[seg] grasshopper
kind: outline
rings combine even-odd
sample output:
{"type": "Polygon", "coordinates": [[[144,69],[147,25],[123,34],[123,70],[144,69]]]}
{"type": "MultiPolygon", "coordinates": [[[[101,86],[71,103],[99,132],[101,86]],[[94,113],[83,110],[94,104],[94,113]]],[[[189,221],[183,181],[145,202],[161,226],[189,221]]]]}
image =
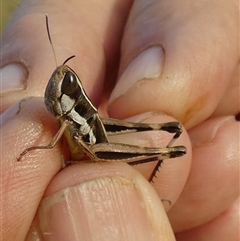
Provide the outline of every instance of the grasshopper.
{"type": "MultiPolygon", "coordinates": [[[[52,149],[64,134],[71,154],[71,158],[74,162],[79,161],[86,155],[94,162],[103,161],[122,161],[127,163],[133,165],[156,161],[158,161],[148,180],[152,181],[164,159],[179,157],[186,154],[186,146],[172,146],[174,142],[182,133],[182,127],[179,122],[157,123],[136,123],[120,120],[108,118],[101,118],[96,108],[88,97],[78,76],[66,63],[75,56],[72,56],[65,60],[63,64],[57,67],[53,73],[47,85],[45,92],[45,104],[48,110],[53,116],[59,120],[60,124],[60,128],[49,144],[44,146],[33,146],[26,149],[21,153],[18,159],[19,161],[29,150],[42,149],[52,149]],[[164,148],[143,147],[121,143],[115,143],[109,142],[109,136],[127,133],[150,131],[156,131],[156,130],[169,132],[174,134],[168,145],[164,148]]],[[[47,14],[46,17],[46,24],[48,36],[56,61],[56,57],[50,34],[47,14]]]]}

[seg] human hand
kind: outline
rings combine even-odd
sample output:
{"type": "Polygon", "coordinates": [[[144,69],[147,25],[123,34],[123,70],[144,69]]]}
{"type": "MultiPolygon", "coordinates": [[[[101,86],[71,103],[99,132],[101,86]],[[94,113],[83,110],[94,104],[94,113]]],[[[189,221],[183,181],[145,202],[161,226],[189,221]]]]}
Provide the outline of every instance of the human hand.
{"type": "MultiPolygon", "coordinates": [[[[2,90],[6,92],[1,98],[3,111],[16,101],[27,96],[42,96],[45,89],[46,83],[55,67],[53,55],[48,41],[44,22],[45,12],[49,16],[51,33],[57,58],[60,63],[72,54],[78,55],[69,65],[78,73],[88,94],[95,103],[101,106],[100,111],[105,113],[105,102],[99,99],[104,95],[107,99],[118,70],[119,47],[122,39],[121,54],[118,83],[111,96],[109,111],[111,117],[124,118],[150,111],[162,111],[180,120],[189,131],[193,146],[193,160],[190,164],[191,152],[186,134],[177,142],[188,146],[189,154],[179,159],[165,161],[153,185],[158,195],[172,201],[173,207],[169,212],[170,221],[178,240],[215,240],[218,236],[232,240],[236,239],[238,218],[236,210],[239,152],[238,132],[239,124],[233,116],[240,112],[237,103],[239,95],[237,32],[238,21],[237,2],[214,1],[193,3],[189,1],[179,2],[153,2],[135,1],[128,18],[131,1],[112,1],[103,3],[76,1],[70,5],[53,1],[51,7],[48,3],[25,1],[13,16],[3,35],[2,65],[19,62],[25,65],[23,72],[19,65],[3,67],[2,72],[8,74],[3,80],[2,90]],[[137,82],[127,91],[127,84],[132,83],[137,82]],[[142,60],[136,56],[144,56],[148,59],[142,60]],[[103,90],[103,81],[109,84],[103,90]],[[186,183],[190,168],[190,174],[186,183]]],[[[3,240],[23,240],[29,230],[29,239],[35,240],[36,229],[45,239],[56,240],[70,240],[97,240],[113,239],[113,234],[116,240],[151,240],[151,234],[161,240],[175,240],[160,201],[151,187],[142,177],[129,166],[119,163],[73,165],[56,174],[61,168],[61,152],[59,146],[50,151],[36,151],[27,155],[19,164],[15,159],[23,149],[29,146],[47,143],[56,132],[56,123],[43,106],[41,99],[33,99],[22,103],[19,113],[10,119],[14,112],[13,107],[1,116],[5,121],[1,128],[3,144],[2,173],[3,240]],[[30,225],[39,206],[39,210],[32,227],[30,225]]],[[[147,117],[146,122],[164,122],[172,120],[170,116],[160,115],[147,117]]],[[[141,140],[144,145],[149,142],[156,146],[161,140],[160,135],[153,139],[148,135],[141,140]]],[[[153,164],[136,167],[144,176],[148,176],[153,164]]],[[[15,115],[19,110],[18,103],[15,107],[15,115]]],[[[139,116],[132,119],[138,122],[139,116]]]]}

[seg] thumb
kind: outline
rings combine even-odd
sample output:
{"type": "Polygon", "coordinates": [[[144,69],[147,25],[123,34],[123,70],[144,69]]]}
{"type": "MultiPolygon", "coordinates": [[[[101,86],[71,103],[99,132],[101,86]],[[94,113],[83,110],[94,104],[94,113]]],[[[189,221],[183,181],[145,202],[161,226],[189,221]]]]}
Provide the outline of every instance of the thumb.
{"type": "Polygon", "coordinates": [[[18,100],[28,96],[42,96],[47,82],[53,71],[56,67],[52,50],[48,39],[45,21],[45,12],[49,17],[49,25],[51,37],[56,54],[58,65],[62,64],[69,56],[76,55],[76,58],[72,59],[70,65],[76,72],[83,82],[84,88],[93,102],[96,103],[101,96],[101,92],[105,75],[106,64],[112,66],[115,62],[118,43],[120,38],[123,26],[125,22],[127,12],[122,9],[127,9],[130,1],[121,1],[116,8],[115,0],[98,4],[94,0],[90,1],[74,1],[70,4],[66,1],[61,1],[53,0],[50,5],[48,1],[38,1],[24,0],[9,21],[1,37],[0,74],[2,78],[0,96],[2,112],[18,100]],[[111,20],[112,25],[109,25],[109,17],[114,16],[111,20]]]}
{"type": "MultiPolygon", "coordinates": [[[[121,163],[96,163],[92,164],[79,164],[73,165],[65,169],[57,175],[50,185],[41,204],[37,215],[38,223],[34,228],[44,240],[72,240],[70,241],[79,240],[96,240],[100,241],[113,240],[137,240],[141,241],[152,240],[175,240],[169,223],[166,214],[159,198],[150,184],[137,171],[125,164],[121,163]]],[[[32,233],[29,233],[28,240],[32,240],[32,233]]]]}
{"type": "Polygon", "coordinates": [[[134,2],[123,37],[119,79],[111,96],[109,112],[112,117],[123,118],[150,111],[162,111],[179,120],[188,128],[196,125],[211,116],[226,90],[238,64],[238,43],[236,34],[238,27],[238,14],[235,1],[225,1],[221,0],[207,1],[203,0],[197,1],[186,0],[180,1],[171,0],[167,1],[140,1],[134,2]]]}

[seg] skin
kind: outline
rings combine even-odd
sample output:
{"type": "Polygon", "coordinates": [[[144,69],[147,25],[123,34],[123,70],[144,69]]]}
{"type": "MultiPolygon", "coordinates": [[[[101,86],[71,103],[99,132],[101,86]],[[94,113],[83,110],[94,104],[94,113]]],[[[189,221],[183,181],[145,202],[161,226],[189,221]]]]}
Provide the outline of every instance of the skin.
{"type": "MultiPolygon", "coordinates": [[[[146,1],[140,0],[134,1],[74,1],[70,3],[52,0],[50,5],[48,1],[24,1],[12,16],[2,35],[1,68],[11,63],[19,63],[24,67],[23,78],[24,88],[6,92],[1,95],[1,144],[2,148],[1,163],[1,240],[37,240],[36,236],[43,236],[48,232],[54,232],[54,240],[65,233],[69,235],[75,233],[64,221],[64,215],[57,206],[54,214],[41,211],[50,204],[50,200],[58,200],[57,193],[79,184],[85,190],[84,183],[92,183],[96,180],[103,180],[106,186],[111,183],[122,189],[127,183],[138,193],[146,210],[140,218],[132,214],[134,203],[129,210],[130,227],[133,237],[137,238],[138,232],[134,232],[134,221],[146,227],[150,222],[153,236],[147,230],[145,234],[150,240],[238,240],[239,227],[239,122],[236,117],[240,113],[239,100],[239,56],[237,36],[238,32],[238,1],[208,1],[204,0],[193,2],[188,0],[178,1],[146,1]],[[59,64],[74,53],[77,57],[69,62],[69,66],[79,75],[86,91],[93,102],[98,106],[102,115],[120,119],[127,118],[132,121],[157,122],[180,120],[186,129],[175,145],[185,145],[188,149],[188,154],[178,159],[165,161],[152,185],[146,179],[155,164],[151,163],[133,168],[124,163],[83,163],[75,164],[61,170],[61,160],[65,150],[59,142],[55,148],[48,151],[40,150],[29,153],[19,163],[15,158],[27,147],[48,143],[57,131],[57,122],[47,111],[41,98],[34,98],[14,103],[28,96],[43,96],[47,82],[56,66],[46,32],[45,21],[45,13],[49,15],[51,37],[59,64]],[[151,46],[162,46],[164,53],[164,62],[162,74],[150,81],[146,80],[136,84],[113,100],[111,96],[121,90],[114,88],[116,82],[130,63],[142,52],[151,46]],[[167,202],[161,202],[159,196],[172,201],[171,207],[167,202]],[[56,230],[54,224],[59,222],[59,226],[56,230]]],[[[99,226],[94,211],[89,215],[80,215],[80,220],[83,224],[90,220],[92,224],[87,229],[87,240],[93,240],[110,227],[109,222],[99,226]]],[[[145,146],[159,146],[169,140],[168,136],[146,134],[136,138],[145,146]]],[[[126,222],[118,223],[117,211],[111,213],[117,230],[126,230],[126,222]]],[[[81,211],[82,207],[74,199],[70,205],[81,211]]],[[[121,142],[136,142],[135,137],[127,138],[123,136],[121,142]]],[[[120,234],[114,238],[121,241],[120,234]]],[[[131,196],[127,202],[131,203],[131,196]]]]}

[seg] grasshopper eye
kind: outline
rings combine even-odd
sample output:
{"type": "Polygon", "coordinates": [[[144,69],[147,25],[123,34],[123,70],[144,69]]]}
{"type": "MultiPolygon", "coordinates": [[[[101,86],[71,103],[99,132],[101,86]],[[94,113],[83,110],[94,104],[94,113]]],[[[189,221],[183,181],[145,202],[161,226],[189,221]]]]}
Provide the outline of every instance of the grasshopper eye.
{"type": "Polygon", "coordinates": [[[77,89],[78,91],[78,85],[77,80],[75,74],[71,73],[73,72],[68,71],[68,73],[67,71],[62,82],[61,91],[63,94],[70,95],[76,92],[77,89]]]}

